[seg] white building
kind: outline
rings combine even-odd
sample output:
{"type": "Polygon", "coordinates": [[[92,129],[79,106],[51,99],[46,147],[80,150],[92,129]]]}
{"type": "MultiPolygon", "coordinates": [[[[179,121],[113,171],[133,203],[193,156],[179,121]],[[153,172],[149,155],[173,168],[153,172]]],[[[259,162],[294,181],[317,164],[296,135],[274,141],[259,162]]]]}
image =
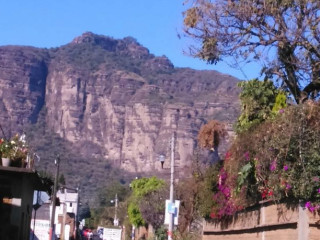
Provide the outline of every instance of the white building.
{"type": "Polygon", "coordinates": [[[74,236],[75,236],[76,230],[76,225],[78,210],[78,194],[77,190],[73,189],[65,188],[63,190],[59,190],[56,195],[59,200],[60,204],[59,206],[56,206],[55,214],[55,218],[54,222],[56,227],[55,228],[55,232],[57,236],[60,236],[64,231],[65,236],[64,239],[69,239],[69,237],[74,236]]]}
{"type": "MultiPolygon", "coordinates": [[[[60,237],[63,232],[66,234],[64,239],[69,240],[70,236],[75,236],[76,230],[76,225],[78,210],[78,193],[76,189],[72,189],[64,188],[63,190],[59,190],[56,195],[57,197],[57,205],[55,211],[55,218],[54,222],[55,226],[55,235],[52,239],[56,239],[56,237],[60,237]]],[[[45,202],[39,201],[41,205],[37,211],[33,210],[31,225],[31,230],[30,239],[47,240],[49,239],[50,219],[51,219],[52,207],[50,199],[48,195],[45,202]]]]}

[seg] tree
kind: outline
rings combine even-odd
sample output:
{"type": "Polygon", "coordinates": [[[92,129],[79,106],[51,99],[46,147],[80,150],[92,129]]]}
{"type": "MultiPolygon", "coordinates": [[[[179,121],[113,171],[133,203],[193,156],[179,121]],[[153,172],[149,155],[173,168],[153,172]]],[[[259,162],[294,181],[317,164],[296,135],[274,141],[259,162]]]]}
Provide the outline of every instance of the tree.
{"type": "Polygon", "coordinates": [[[218,152],[218,148],[221,141],[221,140],[225,138],[228,134],[226,130],[225,124],[220,122],[216,120],[211,120],[206,124],[202,126],[201,127],[198,134],[198,141],[200,148],[207,149],[209,149],[213,155],[210,160],[210,164],[221,159],[218,152]]]}
{"type": "Polygon", "coordinates": [[[80,206],[79,211],[79,218],[80,220],[88,218],[92,217],[91,216],[90,208],[88,203],[86,202],[84,205],[80,206]]]}
{"type": "Polygon", "coordinates": [[[117,193],[118,201],[120,202],[125,201],[129,195],[130,194],[130,190],[128,186],[124,185],[117,181],[112,182],[107,185],[109,186],[105,186],[98,190],[97,198],[96,202],[99,207],[107,207],[114,206],[114,200],[117,193]]]}
{"type": "Polygon", "coordinates": [[[202,148],[213,149],[217,149],[219,145],[221,140],[227,136],[227,132],[225,128],[225,124],[215,120],[211,120],[206,124],[201,127],[198,134],[198,138],[199,146],[202,148]]]}
{"type": "Polygon", "coordinates": [[[129,201],[128,208],[128,213],[129,221],[136,227],[144,225],[145,223],[149,223],[156,227],[160,226],[159,223],[159,219],[163,219],[164,207],[165,202],[163,196],[162,192],[164,191],[165,183],[164,181],[155,177],[149,178],[143,178],[134,180],[131,184],[132,190],[132,195],[129,201]]]}
{"type": "Polygon", "coordinates": [[[145,221],[146,222],[152,225],[152,227],[156,230],[160,228],[163,225],[165,216],[165,200],[169,195],[169,189],[165,187],[161,187],[163,188],[158,189],[147,194],[142,198],[139,204],[139,208],[142,216],[145,221]]]}
{"type": "Polygon", "coordinates": [[[256,79],[248,81],[242,81],[237,84],[242,90],[240,94],[241,106],[241,113],[235,125],[235,129],[238,134],[247,130],[254,126],[256,126],[272,116],[276,115],[278,112],[283,110],[286,106],[286,94],[282,91],[276,88],[272,82],[268,80],[263,81],[259,81],[256,79]]]}
{"type": "Polygon", "coordinates": [[[66,186],[66,180],[64,174],[60,174],[58,180],[58,185],[61,186],[66,186]]]}
{"type": "Polygon", "coordinates": [[[241,61],[248,62],[255,61],[263,63],[262,73],[268,78],[272,78],[277,81],[291,93],[296,102],[300,103],[307,99],[314,99],[319,95],[320,83],[320,1],[316,0],[193,0],[193,5],[185,13],[184,23],[186,35],[201,41],[201,46],[192,46],[190,50],[193,55],[201,58],[211,63],[216,63],[226,57],[234,57],[236,62],[241,61]]]}
{"type": "Polygon", "coordinates": [[[106,186],[104,186],[98,190],[97,198],[95,204],[95,209],[93,209],[94,215],[94,219],[95,223],[99,224],[103,223],[103,225],[113,225],[114,223],[115,211],[117,211],[117,217],[121,225],[125,221],[127,205],[126,201],[130,193],[129,185],[124,185],[117,181],[113,181],[106,186]],[[117,210],[115,208],[115,198],[117,194],[118,204],[117,210]]]}

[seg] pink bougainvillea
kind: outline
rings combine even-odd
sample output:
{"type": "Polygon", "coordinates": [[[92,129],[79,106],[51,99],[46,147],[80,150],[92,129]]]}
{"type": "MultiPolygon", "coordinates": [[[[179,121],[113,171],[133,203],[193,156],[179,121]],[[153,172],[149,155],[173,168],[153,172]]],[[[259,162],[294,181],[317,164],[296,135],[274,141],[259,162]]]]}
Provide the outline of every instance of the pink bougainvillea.
{"type": "Polygon", "coordinates": [[[273,161],[272,162],[270,166],[270,171],[275,171],[277,166],[276,159],[273,161]]]}

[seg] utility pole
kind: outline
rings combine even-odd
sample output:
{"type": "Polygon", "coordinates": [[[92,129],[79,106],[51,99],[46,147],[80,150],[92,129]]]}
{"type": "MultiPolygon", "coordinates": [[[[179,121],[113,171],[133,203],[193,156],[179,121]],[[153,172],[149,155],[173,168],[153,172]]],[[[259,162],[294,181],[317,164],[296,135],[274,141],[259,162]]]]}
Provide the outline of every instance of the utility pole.
{"type": "Polygon", "coordinates": [[[76,208],[77,206],[76,213],[76,222],[75,235],[75,239],[78,239],[79,225],[80,225],[79,222],[79,218],[78,213],[79,215],[79,209],[80,199],[79,194],[80,190],[80,186],[78,185],[77,189],[76,187],[77,193],[77,203],[76,208]]]}
{"type": "Polygon", "coordinates": [[[118,202],[117,193],[115,196],[115,213],[114,222],[114,226],[118,226],[119,224],[119,222],[117,218],[117,212],[118,202]]]}
{"type": "Polygon", "coordinates": [[[173,212],[171,208],[175,207],[174,206],[174,157],[175,137],[175,133],[172,134],[171,145],[171,170],[170,189],[170,197],[169,208],[171,211],[169,211],[169,223],[168,236],[168,240],[172,240],[173,238],[174,219],[174,210],[173,212]]]}
{"type": "Polygon", "coordinates": [[[54,184],[53,192],[52,197],[52,204],[51,215],[51,219],[49,233],[49,240],[53,240],[52,239],[54,232],[54,223],[55,217],[56,199],[56,191],[58,183],[59,169],[60,161],[60,157],[59,154],[55,160],[55,165],[57,166],[55,179],[54,184]]]}
{"type": "Polygon", "coordinates": [[[131,240],[135,240],[135,227],[136,226],[132,225],[131,239],[131,240]]]}

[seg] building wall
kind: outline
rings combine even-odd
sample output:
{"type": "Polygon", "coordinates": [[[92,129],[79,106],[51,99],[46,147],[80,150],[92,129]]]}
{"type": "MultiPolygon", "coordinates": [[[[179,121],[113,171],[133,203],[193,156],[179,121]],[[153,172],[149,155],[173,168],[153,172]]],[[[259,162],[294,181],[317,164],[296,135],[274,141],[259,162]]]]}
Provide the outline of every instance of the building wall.
{"type": "Polygon", "coordinates": [[[33,231],[30,235],[30,240],[47,240],[49,239],[50,221],[48,220],[40,220],[38,219],[34,220],[34,218],[31,222],[31,228],[33,231]],[[34,233],[34,238],[33,236],[34,233]]]}
{"type": "Polygon", "coordinates": [[[78,207],[78,193],[70,192],[66,189],[65,188],[64,192],[58,191],[57,194],[58,199],[59,198],[60,202],[60,206],[56,206],[55,217],[55,224],[61,226],[56,228],[56,234],[61,235],[63,230],[63,224],[64,222],[66,227],[64,230],[69,229],[69,236],[71,236],[74,234],[76,226],[76,222],[78,207]]]}
{"type": "Polygon", "coordinates": [[[30,230],[30,223],[32,211],[33,190],[34,190],[30,176],[26,174],[22,174],[9,172],[2,172],[0,180],[1,184],[0,185],[0,202],[1,200],[0,209],[1,212],[0,217],[0,235],[2,240],[23,240],[29,238],[30,230]]]}

